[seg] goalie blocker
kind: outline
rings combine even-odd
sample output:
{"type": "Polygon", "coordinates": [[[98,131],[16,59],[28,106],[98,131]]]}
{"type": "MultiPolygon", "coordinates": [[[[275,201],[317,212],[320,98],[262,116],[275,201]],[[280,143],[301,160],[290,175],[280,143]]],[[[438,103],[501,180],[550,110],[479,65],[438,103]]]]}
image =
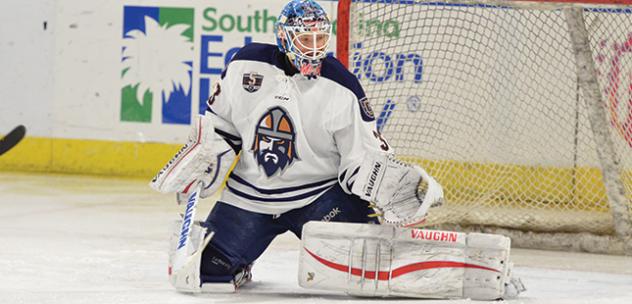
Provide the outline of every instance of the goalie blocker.
{"type": "Polygon", "coordinates": [[[195,183],[201,181],[204,185],[199,197],[206,198],[219,190],[235,158],[235,153],[222,137],[216,134],[212,115],[200,115],[196,121],[192,129],[187,142],[152,180],[150,186],[157,191],[164,193],[177,193],[178,204],[185,202],[195,183]]]}
{"type": "Polygon", "coordinates": [[[511,273],[512,265],[509,261],[510,239],[499,235],[418,229],[400,228],[388,225],[309,222],[303,228],[299,267],[299,284],[306,288],[344,291],[351,295],[364,296],[399,296],[421,298],[469,298],[477,300],[489,300],[515,297],[520,292],[525,290],[519,279],[513,279],[511,273]]]}

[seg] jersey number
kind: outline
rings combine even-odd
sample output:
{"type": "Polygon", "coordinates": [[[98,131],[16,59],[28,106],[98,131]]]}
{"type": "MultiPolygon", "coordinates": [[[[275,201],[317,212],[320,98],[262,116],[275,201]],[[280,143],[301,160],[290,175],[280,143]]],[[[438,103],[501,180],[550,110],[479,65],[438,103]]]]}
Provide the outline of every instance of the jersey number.
{"type": "Polygon", "coordinates": [[[389,145],[388,144],[381,134],[382,133],[376,132],[378,131],[373,131],[373,134],[377,140],[378,139],[382,144],[381,146],[380,144],[380,148],[384,151],[389,151],[390,149],[389,145]]]}

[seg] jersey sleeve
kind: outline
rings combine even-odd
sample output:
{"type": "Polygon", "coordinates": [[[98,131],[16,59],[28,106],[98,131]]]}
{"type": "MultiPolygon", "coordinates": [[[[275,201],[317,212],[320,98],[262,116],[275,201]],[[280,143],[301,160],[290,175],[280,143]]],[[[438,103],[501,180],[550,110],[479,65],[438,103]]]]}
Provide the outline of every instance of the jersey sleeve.
{"type": "Polygon", "coordinates": [[[393,153],[393,149],[389,145],[383,137],[377,130],[375,119],[367,99],[361,95],[359,100],[356,96],[352,96],[353,101],[347,103],[347,106],[340,109],[334,119],[333,123],[334,127],[333,136],[340,155],[340,164],[338,174],[338,180],[343,190],[351,195],[351,190],[364,156],[369,151],[388,153],[393,153]]]}
{"type": "Polygon", "coordinates": [[[232,120],[233,103],[232,92],[235,89],[230,86],[230,73],[227,68],[222,75],[221,79],[214,86],[213,91],[207,102],[207,109],[204,115],[211,117],[216,133],[222,137],[232,148],[236,154],[240,152],[242,145],[242,140],[240,135],[232,120]]]}

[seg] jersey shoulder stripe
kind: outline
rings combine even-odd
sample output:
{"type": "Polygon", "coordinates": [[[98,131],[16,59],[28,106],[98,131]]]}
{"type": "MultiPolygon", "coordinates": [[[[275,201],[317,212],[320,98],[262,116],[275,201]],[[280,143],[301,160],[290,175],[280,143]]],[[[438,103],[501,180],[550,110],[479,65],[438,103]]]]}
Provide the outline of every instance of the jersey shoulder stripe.
{"type": "Polygon", "coordinates": [[[276,45],[259,43],[251,43],[241,48],[232,59],[231,61],[255,61],[269,64],[283,70],[288,75],[292,75],[298,72],[291,64],[284,54],[280,51],[276,45]]]}
{"type": "Polygon", "coordinates": [[[257,61],[273,64],[275,63],[275,52],[279,49],[275,46],[270,44],[256,43],[250,43],[241,48],[235,55],[232,59],[232,61],[244,60],[257,61]]]}
{"type": "Polygon", "coordinates": [[[333,81],[346,88],[353,92],[357,99],[361,100],[366,97],[366,95],[359,81],[355,75],[350,72],[347,68],[334,57],[329,56],[324,60],[321,72],[321,76],[328,79],[333,81]]]}
{"type": "Polygon", "coordinates": [[[375,120],[374,114],[366,95],[357,77],[349,71],[335,58],[328,56],[324,61],[321,72],[321,76],[328,79],[349,90],[354,94],[358,102],[361,116],[364,121],[370,122],[375,120]]]}

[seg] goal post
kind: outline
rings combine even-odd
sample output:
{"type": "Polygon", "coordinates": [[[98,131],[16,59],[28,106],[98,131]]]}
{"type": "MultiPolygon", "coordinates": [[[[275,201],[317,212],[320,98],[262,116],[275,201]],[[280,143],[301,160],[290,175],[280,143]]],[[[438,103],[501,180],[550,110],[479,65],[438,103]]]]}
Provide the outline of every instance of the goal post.
{"type": "Polygon", "coordinates": [[[509,234],[517,245],[525,247],[572,249],[623,254],[632,253],[632,1],[534,1],[512,0],[497,1],[339,0],[337,32],[337,55],[360,80],[376,112],[377,125],[402,159],[423,165],[444,187],[447,204],[431,211],[428,225],[509,234]]]}

